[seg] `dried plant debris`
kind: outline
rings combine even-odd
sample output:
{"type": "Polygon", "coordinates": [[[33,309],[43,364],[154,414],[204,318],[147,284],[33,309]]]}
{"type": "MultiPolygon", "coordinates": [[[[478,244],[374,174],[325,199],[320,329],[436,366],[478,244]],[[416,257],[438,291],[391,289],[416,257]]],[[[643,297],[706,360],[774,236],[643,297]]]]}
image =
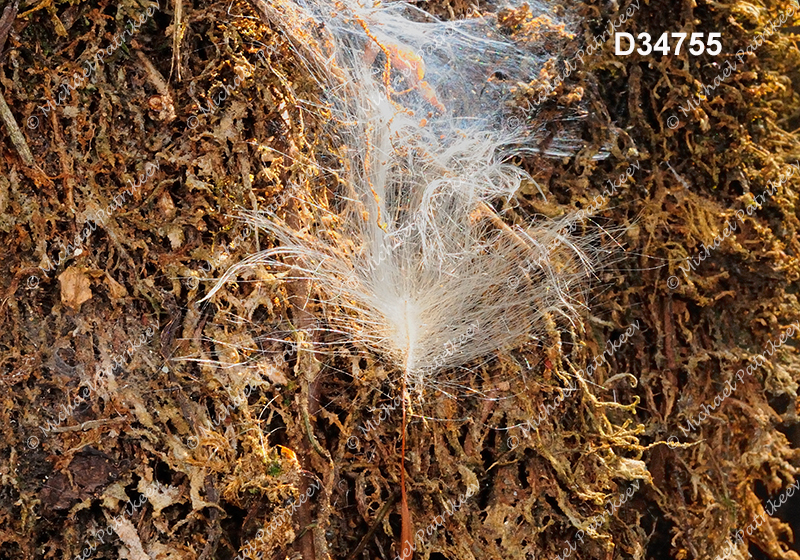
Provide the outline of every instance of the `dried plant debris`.
{"type": "MultiPolygon", "coordinates": [[[[246,3],[8,2],[0,22],[0,89],[3,99],[0,156],[0,378],[3,383],[0,525],[0,558],[341,559],[418,559],[744,558],[800,560],[800,398],[799,215],[800,170],[798,77],[800,8],[789,1],[752,3],[634,1],[554,5],[440,1],[417,4],[444,23],[495,17],[503,39],[547,52],[535,77],[514,82],[502,108],[510,116],[496,126],[534,126],[538,149],[520,152],[507,162],[530,174],[512,198],[492,202],[508,228],[535,227],[580,213],[576,234],[600,247],[621,245],[584,291],[586,309],[571,321],[545,316],[538,335],[443,372],[441,386],[407,405],[406,454],[401,456],[403,402],[395,364],[330,328],[336,320],[314,283],[291,280],[281,267],[259,265],[238,269],[210,300],[200,302],[233,264],[282,243],[268,229],[256,228],[240,217],[257,211],[334,245],[347,182],[348,137],[337,134],[325,91],[278,25],[262,23],[259,10],[246,3]],[[720,32],[721,55],[614,55],[614,33],[720,32]],[[404,461],[413,534],[403,550],[399,470],[404,461]]],[[[444,34],[426,52],[375,53],[375,65],[432,59],[430,73],[416,79],[438,88],[434,60],[452,38],[444,34]]],[[[293,1],[271,3],[294,18],[293,1]]]]}

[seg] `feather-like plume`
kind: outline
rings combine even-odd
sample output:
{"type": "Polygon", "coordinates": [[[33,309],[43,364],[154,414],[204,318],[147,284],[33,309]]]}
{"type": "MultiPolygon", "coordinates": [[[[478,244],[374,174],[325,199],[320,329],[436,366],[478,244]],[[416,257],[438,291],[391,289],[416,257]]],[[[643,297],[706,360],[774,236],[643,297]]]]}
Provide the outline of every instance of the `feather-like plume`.
{"type": "MultiPolygon", "coordinates": [[[[545,315],[574,316],[585,280],[591,275],[597,254],[589,240],[568,235],[575,217],[532,225],[507,226],[493,205],[510,200],[530,176],[506,160],[524,150],[556,156],[575,152],[581,144],[565,131],[545,148],[536,148],[537,131],[526,125],[510,129],[496,126],[509,115],[506,108],[518,83],[529,81],[548,59],[528,43],[526,51],[501,36],[496,15],[444,23],[403,2],[368,9],[339,2],[295,2],[282,0],[255,4],[293,42],[301,61],[325,92],[324,102],[339,142],[343,191],[334,209],[321,201],[297,200],[308,207],[315,222],[298,228],[274,216],[249,213],[247,218],[277,241],[277,247],[251,256],[228,271],[206,298],[246,267],[263,264],[289,270],[286,277],[313,281],[327,304],[341,311],[328,317],[331,328],[393,360],[419,390],[440,370],[459,366],[543,332],[545,315]]],[[[552,20],[549,28],[562,29],[565,23],[552,20]]]]}
{"type": "MultiPolygon", "coordinates": [[[[512,41],[510,28],[535,18],[530,9],[548,13],[542,4],[533,3],[505,12],[443,23],[418,8],[401,2],[365,7],[349,1],[251,0],[265,18],[288,38],[300,62],[321,88],[320,100],[297,100],[310,111],[327,118],[341,168],[336,170],[341,188],[332,204],[324,197],[296,197],[297,213],[310,219],[304,224],[251,212],[246,217],[277,243],[274,248],[255,254],[227,271],[207,297],[246,268],[260,264],[284,271],[284,278],[311,282],[328,310],[325,328],[388,358],[402,371],[404,399],[408,398],[406,387],[420,395],[426,387],[435,387],[438,374],[544,333],[549,315],[574,319],[587,278],[592,274],[600,251],[588,237],[571,235],[576,216],[530,224],[510,222],[497,208],[508,207],[520,187],[534,180],[508,159],[523,152],[552,156],[574,154],[581,146],[564,118],[557,135],[550,130],[544,144],[544,124],[531,114],[507,127],[521,85],[533,82],[551,56],[544,51],[568,36],[565,22],[552,15],[536,18],[538,33],[512,41]]],[[[408,513],[403,493],[404,532],[408,513]]]]}

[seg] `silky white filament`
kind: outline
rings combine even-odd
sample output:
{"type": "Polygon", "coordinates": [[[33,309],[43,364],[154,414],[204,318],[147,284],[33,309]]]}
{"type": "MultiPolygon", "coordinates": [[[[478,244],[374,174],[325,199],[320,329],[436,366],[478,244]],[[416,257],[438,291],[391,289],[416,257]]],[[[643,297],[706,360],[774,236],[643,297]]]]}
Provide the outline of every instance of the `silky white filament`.
{"type": "MultiPolygon", "coordinates": [[[[313,217],[313,223],[297,227],[273,215],[249,213],[246,218],[276,241],[276,247],[251,256],[228,271],[206,298],[245,268],[260,264],[286,271],[283,280],[310,280],[328,309],[326,328],[393,361],[419,390],[433,382],[440,371],[460,366],[543,333],[547,317],[575,318],[582,292],[597,260],[596,240],[568,234],[575,216],[555,221],[539,220],[536,225],[512,224],[497,208],[506,207],[530,176],[507,161],[522,151],[555,157],[575,153],[582,145],[564,128],[542,147],[541,128],[530,115],[514,128],[503,125],[512,113],[518,85],[532,80],[549,58],[542,45],[529,36],[521,47],[508,38],[496,14],[445,23],[402,1],[368,8],[349,2],[271,0],[257,5],[292,44],[305,68],[324,91],[322,102],[302,102],[330,111],[329,128],[339,148],[341,190],[334,205],[297,197],[313,217]]],[[[540,13],[554,30],[567,24],[534,1],[529,8],[540,13]]]]}

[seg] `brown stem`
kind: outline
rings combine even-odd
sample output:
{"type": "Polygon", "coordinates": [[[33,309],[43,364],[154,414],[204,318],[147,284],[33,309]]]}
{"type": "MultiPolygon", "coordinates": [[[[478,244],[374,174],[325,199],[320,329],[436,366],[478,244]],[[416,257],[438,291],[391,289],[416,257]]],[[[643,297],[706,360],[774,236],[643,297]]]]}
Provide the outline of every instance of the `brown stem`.
{"type": "MultiPolygon", "coordinates": [[[[311,288],[308,280],[296,280],[287,287],[290,294],[289,301],[293,308],[295,328],[301,333],[312,332],[309,342],[298,337],[297,371],[305,376],[299,404],[307,437],[300,440],[298,449],[303,468],[313,472],[313,456],[321,449],[315,437],[309,417],[315,415],[319,409],[320,386],[318,374],[319,368],[314,356],[315,332],[312,328],[315,319],[306,307],[311,288]],[[310,344],[310,348],[302,349],[301,344],[310,344]]],[[[298,549],[305,560],[314,560],[320,555],[316,549],[313,531],[304,531],[298,538],[298,549]]],[[[313,515],[310,499],[298,507],[297,520],[299,526],[302,530],[312,525],[313,515]]],[[[292,227],[300,227],[300,205],[295,201],[287,220],[292,227]]],[[[299,490],[301,494],[307,493],[310,483],[307,478],[303,476],[299,490]]],[[[291,258],[288,263],[293,264],[291,258]]]]}
{"type": "Polygon", "coordinates": [[[406,350],[403,376],[402,383],[402,436],[400,469],[401,475],[401,540],[398,554],[402,555],[403,560],[413,560],[413,536],[412,523],[410,513],[408,506],[405,471],[406,443],[407,421],[407,406],[408,400],[407,387],[407,383],[412,362],[411,357],[412,348],[411,333],[409,322],[408,300],[405,301],[406,332],[406,350]],[[410,556],[406,559],[403,548],[406,543],[408,543],[410,556]]]}
{"type": "MultiPolygon", "coordinates": [[[[406,400],[407,398],[406,385],[408,373],[407,369],[403,376],[402,391],[403,396],[402,401],[403,408],[402,415],[402,433],[401,456],[400,466],[401,474],[401,535],[400,554],[403,554],[403,547],[406,542],[410,548],[413,544],[411,517],[408,506],[405,476],[406,433],[406,419],[407,411],[406,400]]],[[[413,560],[413,550],[410,555],[407,560],[413,560]]]]}

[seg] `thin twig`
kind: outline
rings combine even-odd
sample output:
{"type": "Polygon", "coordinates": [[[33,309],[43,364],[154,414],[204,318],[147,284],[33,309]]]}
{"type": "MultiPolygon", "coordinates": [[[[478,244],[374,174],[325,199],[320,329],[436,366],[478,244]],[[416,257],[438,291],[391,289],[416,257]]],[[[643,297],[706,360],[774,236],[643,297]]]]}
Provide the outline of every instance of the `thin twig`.
{"type": "Polygon", "coordinates": [[[148,77],[161,96],[165,107],[167,111],[167,123],[175,119],[174,103],[171,96],[168,85],[159,71],[155,67],[149,59],[139,48],[139,44],[132,40],[132,44],[136,50],[136,54],[142,63],[147,73],[148,77]]]}
{"type": "Polygon", "coordinates": [[[182,0],[175,0],[174,13],[174,19],[173,23],[174,27],[173,36],[173,53],[169,78],[170,82],[177,63],[177,79],[180,83],[181,78],[180,47],[184,32],[182,28],[182,13],[183,9],[182,0]]]}
{"type": "Polygon", "coordinates": [[[18,12],[19,0],[15,0],[12,4],[8,5],[3,11],[2,17],[0,17],[0,59],[2,56],[5,43],[14,21],[18,12]]]}
{"type": "Polygon", "coordinates": [[[307,437],[315,452],[323,458],[323,459],[330,460],[330,456],[321,446],[314,435],[312,426],[311,425],[307,407],[301,407],[301,411],[306,432],[307,437]]]}
{"type": "MultiPolygon", "coordinates": [[[[29,166],[34,166],[34,159],[25,139],[17,124],[15,119],[1,92],[0,93],[0,116],[5,123],[11,137],[12,141],[23,160],[29,166]]],[[[2,55],[5,43],[14,21],[18,12],[19,0],[16,0],[4,9],[0,22],[0,58],[2,55]]]]}
{"type": "Polygon", "coordinates": [[[0,116],[5,124],[13,143],[25,164],[31,167],[35,166],[34,158],[26,141],[24,136],[19,128],[13,115],[3,96],[2,91],[0,91],[0,116]]]}
{"type": "Polygon", "coordinates": [[[399,492],[395,491],[384,504],[378,512],[374,521],[368,532],[363,537],[356,548],[347,558],[347,560],[356,560],[365,548],[369,541],[374,536],[384,517],[397,500],[399,496],[399,492]]]}
{"type": "Polygon", "coordinates": [[[128,417],[122,416],[124,417],[116,418],[86,421],[81,424],[73,426],[51,428],[49,431],[53,433],[62,433],[80,431],[85,431],[97,428],[105,425],[118,423],[127,421],[128,417]]]}

